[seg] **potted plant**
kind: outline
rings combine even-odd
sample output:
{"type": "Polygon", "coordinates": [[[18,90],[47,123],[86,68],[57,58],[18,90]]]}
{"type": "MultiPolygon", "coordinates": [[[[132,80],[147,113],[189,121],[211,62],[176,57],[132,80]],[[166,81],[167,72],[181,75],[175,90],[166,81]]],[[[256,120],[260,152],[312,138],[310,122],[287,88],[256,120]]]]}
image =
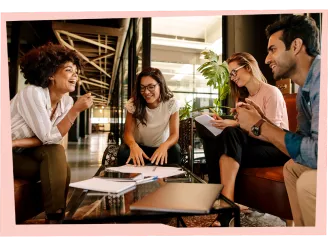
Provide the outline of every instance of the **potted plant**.
{"type": "MultiPolygon", "coordinates": [[[[210,50],[205,50],[201,52],[201,53],[207,61],[200,66],[197,70],[208,80],[207,83],[208,86],[213,86],[214,89],[218,89],[218,97],[214,101],[214,109],[213,109],[216,113],[222,117],[231,118],[224,113],[223,109],[228,109],[230,108],[223,105],[222,106],[222,102],[226,99],[230,92],[229,77],[228,65],[225,60],[221,65],[219,62],[219,57],[214,51],[210,50]]],[[[180,120],[190,117],[190,113],[198,111],[211,108],[210,106],[199,108],[195,108],[190,105],[190,102],[186,102],[185,106],[180,109],[180,120]]]]}

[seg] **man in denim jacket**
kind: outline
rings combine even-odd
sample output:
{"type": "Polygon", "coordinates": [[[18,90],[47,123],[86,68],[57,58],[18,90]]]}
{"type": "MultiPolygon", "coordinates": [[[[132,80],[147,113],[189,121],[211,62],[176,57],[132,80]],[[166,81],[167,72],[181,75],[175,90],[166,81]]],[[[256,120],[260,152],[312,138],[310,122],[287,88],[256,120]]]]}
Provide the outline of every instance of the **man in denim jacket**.
{"type": "Polygon", "coordinates": [[[242,128],[262,136],[292,158],[284,165],[284,179],[290,203],[295,226],[315,226],[316,190],[318,139],[320,74],[320,65],[321,61],[319,43],[319,31],[313,19],[306,16],[293,15],[284,18],[270,25],[266,28],[266,32],[268,39],[268,54],[266,58],[265,63],[269,65],[273,73],[274,79],[289,78],[295,83],[299,85],[297,97],[297,108],[298,114],[297,118],[298,126],[298,130],[296,134],[279,128],[262,118],[263,114],[259,111],[258,107],[251,102],[248,104],[237,108],[237,118],[242,128]]]}

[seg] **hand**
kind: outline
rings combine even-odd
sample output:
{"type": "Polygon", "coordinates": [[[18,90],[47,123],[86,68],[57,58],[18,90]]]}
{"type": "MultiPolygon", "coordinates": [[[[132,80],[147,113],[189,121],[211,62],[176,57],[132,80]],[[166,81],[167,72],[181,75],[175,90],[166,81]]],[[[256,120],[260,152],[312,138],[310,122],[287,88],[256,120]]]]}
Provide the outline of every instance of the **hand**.
{"type": "Polygon", "coordinates": [[[211,120],[212,126],[213,126],[219,129],[223,129],[222,130],[226,128],[227,127],[231,126],[233,127],[238,125],[238,122],[234,121],[236,120],[225,119],[222,119],[218,120],[211,120]]]}
{"type": "Polygon", "coordinates": [[[251,132],[251,127],[257,123],[262,117],[254,107],[254,106],[247,104],[244,105],[236,108],[236,111],[237,113],[235,117],[241,128],[248,132],[251,132]]]}
{"type": "Polygon", "coordinates": [[[251,100],[247,98],[245,99],[248,104],[254,107],[261,116],[262,118],[266,118],[262,110],[256,103],[251,100]]]}
{"type": "Polygon", "coordinates": [[[222,118],[218,115],[216,113],[212,113],[202,112],[202,115],[206,115],[205,114],[210,116],[216,120],[222,120],[222,118]]]}
{"type": "Polygon", "coordinates": [[[73,106],[77,112],[81,112],[91,107],[93,103],[93,99],[91,95],[91,93],[88,93],[84,95],[78,98],[78,99],[73,106]]]}
{"type": "Polygon", "coordinates": [[[160,163],[162,166],[164,163],[167,164],[168,152],[167,154],[168,148],[164,143],[160,145],[153,154],[151,158],[150,159],[151,163],[158,165],[160,163]]]}
{"type": "Polygon", "coordinates": [[[16,140],[12,140],[12,148],[16,148],[17,147],[16,143],[18,142],[16,140]]]}
{"type": "Polygon", "coordinates": [[[144,158],[149,160],[150,159],[139,146],[136,142],[135,145],[134,143],[130,148],[130,155],[126,163],[127,165],[132,158],[134,166],[138,166],[142,165],[143,166],[145,165],[144,160],[144,158]]]}

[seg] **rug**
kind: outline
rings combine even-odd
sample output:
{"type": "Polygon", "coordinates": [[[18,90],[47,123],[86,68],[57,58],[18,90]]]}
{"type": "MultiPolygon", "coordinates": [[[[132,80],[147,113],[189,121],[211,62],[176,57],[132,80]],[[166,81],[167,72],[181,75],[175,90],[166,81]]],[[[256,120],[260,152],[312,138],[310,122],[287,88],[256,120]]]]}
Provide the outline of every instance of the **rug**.
{"type": "MultiPolygon", "coordinates": [[[[265,213],[261,213],[255,210],[250,209],[245,212],[241,212],[240,219],[241,227],[286,227],[286,222],[278,217],[265,213]]],[[[190,216],[182,217],[187,227],[209,227],[215,220],[217,215],[214,214],[210,215],[190,216]]],[[[28,220],[23,224],[45,224],[45,219],[41,218],[36,218],[34,219],[28,220]]],[[[177,223],[176,218],[174,218],[163,223],[169,226],[176,227],[177,223]]],[[[145,223],[141,221],[138,223],[145,223]]],[[[154,221],[149,223],[155,223],[154,221]]]]}

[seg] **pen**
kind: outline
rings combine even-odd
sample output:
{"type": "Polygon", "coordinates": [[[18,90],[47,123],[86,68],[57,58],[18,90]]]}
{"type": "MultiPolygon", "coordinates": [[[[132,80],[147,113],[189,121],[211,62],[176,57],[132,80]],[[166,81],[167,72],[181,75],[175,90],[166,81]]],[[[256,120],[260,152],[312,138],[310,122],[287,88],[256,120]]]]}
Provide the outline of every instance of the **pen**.
{"type": "Polygon", "coordinates": [[[208,108],[215,114],[217,114],[216,111],[211,108],[208,108]]]}
{"type": "Polygon", "coordinates": [[[152,177],[146,178],[145,179],[139,180],[136,181],[136,184],[142,184],[154,181],[158,179],[158,177],[156,176],[152,177]]]}

